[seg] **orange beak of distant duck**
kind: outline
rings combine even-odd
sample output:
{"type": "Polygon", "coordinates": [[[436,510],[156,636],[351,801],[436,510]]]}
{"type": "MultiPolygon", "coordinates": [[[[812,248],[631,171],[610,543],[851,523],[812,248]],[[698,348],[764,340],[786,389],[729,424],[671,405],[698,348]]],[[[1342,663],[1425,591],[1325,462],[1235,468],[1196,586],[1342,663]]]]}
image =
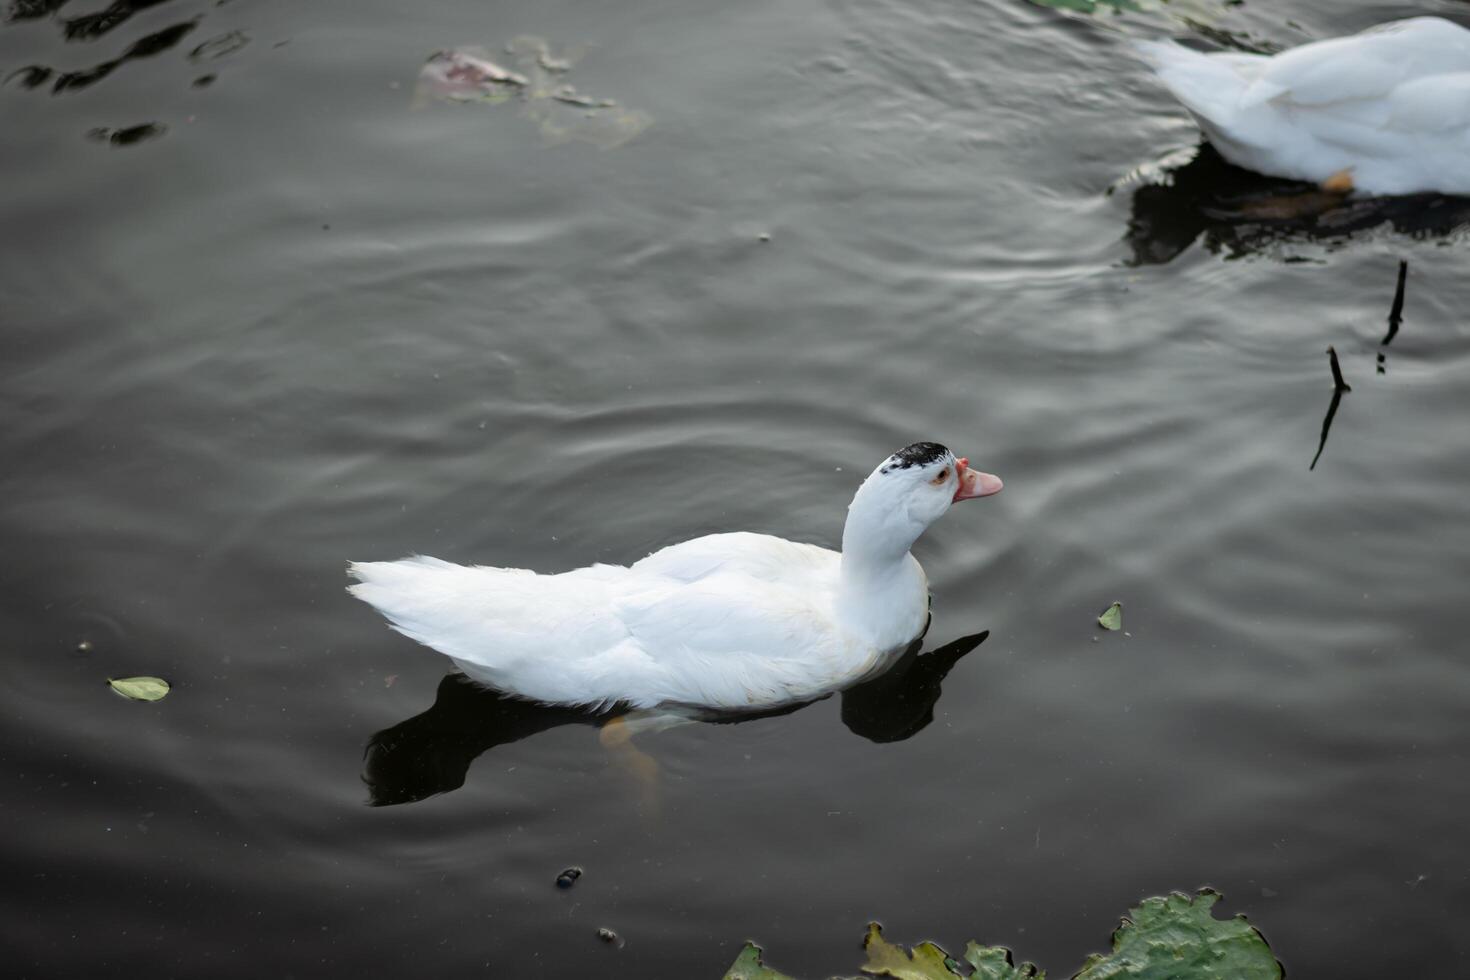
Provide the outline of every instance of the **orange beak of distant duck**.
{"type": "Polygon", "coordinates": [[[1003,490],[1003,481],[995,475],[970,469],[968,458],[959,458],[956,463],[959,486],[953,498],[954,502],[992,495],[1003,490]]]}

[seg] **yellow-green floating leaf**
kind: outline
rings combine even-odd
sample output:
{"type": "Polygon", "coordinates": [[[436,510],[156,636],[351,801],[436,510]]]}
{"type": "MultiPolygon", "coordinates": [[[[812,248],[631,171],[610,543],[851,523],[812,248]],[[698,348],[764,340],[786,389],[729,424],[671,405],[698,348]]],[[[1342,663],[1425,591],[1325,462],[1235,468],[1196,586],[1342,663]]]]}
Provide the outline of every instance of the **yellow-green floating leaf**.
{"type": "Polygon", "coordinates": [[[131,699],[147,701],[156,701],[165,697],[170,692],[170,685],[161,678],[145,676],[117,679],[109,679],[108,684],[118,693],[131,699]]]}
{"type": "Polygon", "coordinates": [[[861,967],[865,973],[905,980],[953,980],[964,975],[957,969],[957,964],[936,944],[925,942],[915,947],[911,955],[898,946],[889,943],[881,936],[881,927],[876,923],[870,923],[864,945],[869,960],[861,967]]]}
{"type": "Polygon", "coordinates": [[[1107,630],[1120,630],[1122,623],[1122,603],[1116,601],[1097,618],[1098,625],[1107,630]]]}
{"type": "Polygon", "coordinates": [[[793,978],[765,966],[762,960],[762,949],[753,943],[747,942],[737,959],[722,980],[793,980],[793,978]]]}
{"type": "MultiPolygon", "coordinates": [[[[1076,980],[1283,980],[1282,968],[1260,933],[1240,915],[1230,919],[1216,919],[1210,912],[1220,895],[1206,888],[1193,897],[1178,893],[1143,900],[1129,912],[1112,936],[1112,953],[1091,955],[1079,972],[1066,974],[1076,980]]],[[[898,980],[953,980],[966,977],[967,969],[932,943],[921,943],[910,952],[883,939],[879,925],[870,923],[864,945],[868,960],[862,967],[864,978],[889,977],[898,980]]],[[[1046,975],[1029,962],[1016,966],[1004,947],[984,947],[972,942],[966,948],[964,960],[972,969],[966,980],[1045,980],[1046,975]]],[[[760,948],[748,942],[723,980],[793,980],[763,965],[760,948]]]]}

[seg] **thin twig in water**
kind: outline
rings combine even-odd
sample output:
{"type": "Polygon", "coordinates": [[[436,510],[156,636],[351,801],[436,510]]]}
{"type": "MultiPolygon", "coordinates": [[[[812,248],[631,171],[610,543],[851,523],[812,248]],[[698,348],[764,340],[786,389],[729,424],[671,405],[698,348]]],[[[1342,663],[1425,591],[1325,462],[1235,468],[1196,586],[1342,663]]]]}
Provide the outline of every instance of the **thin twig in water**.
{"type": "Polygon", "coordinates": [[[1336,352],[1334,347],[1329,346],[1327,350],[1334,381],[1334,392],[1323,422],[1318,448],[1309,466],[1309,470],[1314,470],[1316,464],[1322,455],[1333,420],[1338,410],[1343,393],[1352,390],[1343,377],[1336,352]]]}
{"type": "Polygon", "coordinates": [[[1332,423],[1339,406],[1344,389],[1338,388],[1334,392],[1323,422],[1318,448],[1309,466],[1309,470],[1314,470],[1316,464],[1322,455],[1332,423]]]}
{"type": "Polygon", "coordinates": [[[1408,266],[1407,260],[1400,260],[1395,293],[1388,319],[1389,331],[1380,344],[1387,346],[1394,339],[1402,321],[1402,313],[1405,297],[1406,278],[1408,266]]]}
{"type": "Polygon", "coordinates": [[[1351,386],[1345,381],[1341,371],[1337,354],[1333,346],[1329,346],[1326,351],[1329,356],[1330,365],[1334,380],[1335,389],[1339,391],[1352,391],[1351,386]]]}

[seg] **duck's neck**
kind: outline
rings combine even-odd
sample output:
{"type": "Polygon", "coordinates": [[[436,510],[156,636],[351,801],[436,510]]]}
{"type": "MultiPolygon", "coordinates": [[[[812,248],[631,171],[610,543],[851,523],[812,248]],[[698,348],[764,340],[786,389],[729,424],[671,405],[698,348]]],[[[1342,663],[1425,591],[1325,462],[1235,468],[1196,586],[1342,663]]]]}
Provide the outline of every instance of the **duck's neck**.
{"type": "Polygon", "coordinates": [[[845,625],[882,650],[908,643],[922,630],[928,611],[927,582],[923,571],[908,551],[925,528],[915,525],[901,508],[893,508],[864,491],[870,488],[865,483],[850,506],[843,533],[838,611],[845,625]]]}

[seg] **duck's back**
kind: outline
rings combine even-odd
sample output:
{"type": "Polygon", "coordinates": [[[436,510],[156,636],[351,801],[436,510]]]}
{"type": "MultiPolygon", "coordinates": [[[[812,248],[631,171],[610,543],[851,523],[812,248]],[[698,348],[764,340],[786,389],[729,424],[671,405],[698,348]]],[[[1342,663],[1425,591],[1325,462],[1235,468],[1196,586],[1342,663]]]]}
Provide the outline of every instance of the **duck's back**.
{"type": "Polygon", "coordinates": [[[781,583],[794,589],[835,586],[840,569],[840,553],[814,545],[799,543],[769,535],[749,532],[713,534],[668,546],[633,564],[630,569],[636,573],[664,576],[681,581],[692,582],[720,572],[741,574],[772,583],[781,583]]]}

